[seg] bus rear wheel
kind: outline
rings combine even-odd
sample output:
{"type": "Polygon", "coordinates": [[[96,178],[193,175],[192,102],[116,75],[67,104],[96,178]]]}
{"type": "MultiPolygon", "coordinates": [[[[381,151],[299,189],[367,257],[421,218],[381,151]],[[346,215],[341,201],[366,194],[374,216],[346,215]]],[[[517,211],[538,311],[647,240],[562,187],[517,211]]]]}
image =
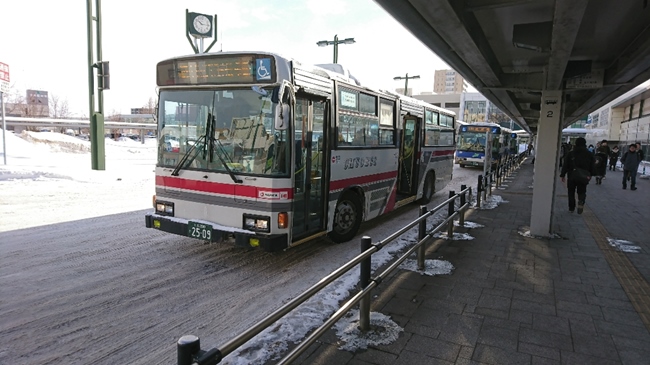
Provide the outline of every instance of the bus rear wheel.
{"type": "Polygon", "coordinates": [[[431,201],[433,196],[435,192],[435,173],[433,172],[429,172],[426,177],[424,182],[423,189],[423,194],[420,201],[423,204],[427,204],[431,201]]]}
{"type": "Polygon", "coordinates": [[[331,240],[336,243],[341,243],[349,241],[355,236],[360,226],[362,217],[361,206],[361,202],[359,196],[352,192],[346,192],[340,197],[335,209],[333,230],[328,234],[331,240]]]}

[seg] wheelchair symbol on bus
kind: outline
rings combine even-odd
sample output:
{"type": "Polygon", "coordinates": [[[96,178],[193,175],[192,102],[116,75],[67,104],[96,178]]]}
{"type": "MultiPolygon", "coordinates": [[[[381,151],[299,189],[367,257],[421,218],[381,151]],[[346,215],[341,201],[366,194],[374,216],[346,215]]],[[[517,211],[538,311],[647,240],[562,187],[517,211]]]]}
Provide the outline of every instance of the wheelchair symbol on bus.
{"type": "Polygon", "coordinates": [[[271,59],[269,58],[264,58],[257,60],[259,61],[256,72],[256,78],[258,81],[261,80],[270,80],[271,78],[271,59]]]}

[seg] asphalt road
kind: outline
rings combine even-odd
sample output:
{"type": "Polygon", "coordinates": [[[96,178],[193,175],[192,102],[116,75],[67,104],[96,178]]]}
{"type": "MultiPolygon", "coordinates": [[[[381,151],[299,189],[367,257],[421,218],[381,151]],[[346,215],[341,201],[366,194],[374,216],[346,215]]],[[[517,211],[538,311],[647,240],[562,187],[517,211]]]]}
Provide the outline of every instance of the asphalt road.
{"type": "MultiPolygon", "coordinates": [[[[143,364],[176,363],[176,340],[186,333],[200,336],[204,349],[224,343],[358,254],[358,237],[349,243],[337,245],[323,239],[308,243],[280,253],[268,253],[220,244],[210,244],[145,228],[144,215],[147,209],[0,232],[1,265],[0,272],[0,364],[143,364]]],[[[359,235],[367,235],[380,239],[416,218],[418,205],[411,204],[390,214],[362,225],[359,235]]],[[[437,192],[429,206],[434,207],[446,199],[450,189],[460,190],[460,184],[475,185],[479,169],[454,167],[454,180],[444,190],[437,192]]],[[[56,205],[62,197],[60,193],[32,197],[45,206],[56,205]]],[[[12,219],[20,221],[21,208],[16,208],[12,219]]],[[[33,209],[24,214],[34,214],[33,209]]]]}

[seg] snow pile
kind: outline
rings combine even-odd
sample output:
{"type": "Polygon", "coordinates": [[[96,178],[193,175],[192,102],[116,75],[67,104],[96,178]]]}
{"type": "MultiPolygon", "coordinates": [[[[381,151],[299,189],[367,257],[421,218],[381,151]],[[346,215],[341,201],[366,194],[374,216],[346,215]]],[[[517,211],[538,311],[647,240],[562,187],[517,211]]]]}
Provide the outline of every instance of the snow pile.
{"type": "Polygon", "coordinates": [[[55,152],[74,153],[89,153],[91,149],[90,141],[81,140],[78,138],[64,134],[52,132],[41,132],[23,131],[20,136],[23,139],[28,142],[44,144],[49,147],[51,151],[55,152]]]}
{"type": "MultiPolygon", "coordinates": [[[[482,228],[486,226],[474,222],[466,221],[465,221],[463,226],[462,227],[466,228],[470,229],[475,228],[482,228]]],[[[461,227],[460,222],[458,221],[454,221],[454,226],[459,227],[461,227]]]]}
{"type": "Polygon", "coordinates": [[[641,247],[634,244],[633,242],[625,240],[616,239],[608,237],[607,238],[608,242],[610,246],[614,247],[616,250],[627,253],[640,253],[641,251],[641,247]]]}
{"type": "Polygon", "coordinates": [[[532,235],[530,231],[531,230],[523,229],[518,231],[518,234],[524,237],[531,238],[539,239],[546,238],[554,239],[558,239],[562,238],[561,236],[555,233],[552,233],[547,236],[540,236],[532,235]]]}
{"type": "Polygon", "coordinates": [[[449,261],[433,259],[434,260],[425,260],[424,271],[419,270],[418,267],[417,260],[407,259],[399,267],[403,269],[421,273],[421,274],[430,276],[443,275],[450,275],[454,268],[454,267],[449,261]]]}
{"type": "MultiPolygon", "coordinates": [[[[489,195],[485,200],[481,202],[481,206],[477,209],[488,210],[494,209],[503,203],[508,203],[508,201],[504,200],[501,196],[497,195],[489,195]]],[[[474,206],[473,208],[475,209],[478,207],[474,206]]]]}
{"type": "Polygon", "coordinates": [[[338,337],[345,342],[338,349],[354,352],[359,349],[366,349],[370,346],[387,345],[397,340],[403,329],[393,321],[390,317],[380,313],[374,312],[370,312],[370,331],[363,333],[359,327],[359,310],[352,310],[334,325],[338,337]]]}
{"type": "MultiPolygon", "coordinates": [[[[466,233],[458,233],[454,232],[452,238],[450,239],[455,240],[472,240],[475,238],[474,237],[466,233]]],[[[432,236],[435,238],[447,240],[449,239],[447,232],[438,232],[432,236]]]]}

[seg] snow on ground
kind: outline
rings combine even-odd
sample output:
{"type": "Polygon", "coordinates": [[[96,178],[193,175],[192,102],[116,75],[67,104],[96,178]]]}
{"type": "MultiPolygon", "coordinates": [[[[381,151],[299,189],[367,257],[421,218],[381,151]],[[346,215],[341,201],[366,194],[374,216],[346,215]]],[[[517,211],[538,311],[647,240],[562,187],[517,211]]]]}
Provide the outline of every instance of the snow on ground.
{"type": "Polygon", "coordinates": [[[424,265],[424,270],[422,271],[418,269],[417,260],[407,259],[400,266],[400,268],[420,273],[423,275],[433,276],[440,275],[450,275],[454,268],[454,267],[449,261],[433,259],[425,260],[424,265]]]}
{"type": "Polygon", "coordinates": [[[634,244],[633,242],[625,240],[616,239],[608,237],[607,236],[607,240],[610,246],[614,247],[616,250],[627,253],[640,253],[641,251],[641,247],[634,244]]]}
{"type": "MultiPolygon", "coordinates": [[[[105,139],[106,168],[102,171],[91,170],[90,142],[68,135],[52,132],[25,132],[18,134],[8,131],[5,135],[7,151],[7,164],[0,165],[0,215],[4,218],[0,222],[0,231],[7,231],[144,209],[151,207],[151,198],[155,191],[154,174],[156,155],[156,139],[145,139],[145,144],[126,138],[117,141],[105,139]]],[[[0,138],[0,164],[4,158],[4,147],[0,138]]]]}
{"type": "Polygon", "coordinates": [[[374,312],[370,312],[370,328],[368,332],[362,333],[359,327],[359,310],[353,310],[349,312],[334,325],[334,329],[337,331],[337,335],[343,342],[339,349],[353,352],[359,349],[366,349],[370,346],[386,345],[396,341],[403,329],[393,321],[390,317],[380,313],[374,312]]]}
{"type": "MultiPolygon", "coordinates": [[[[483,225],[478,223],[467,221],[465,221],[463,227],[466,228],[470,229],[475,228],[481,228],[486,227],[483,225]]],[[[461,226],[459,221],[454,221],[454,226],[458,227],[462,227],[461,226]]]]}
{"type": "MultiPolygon", "coordinates": [[[[6,135],[7,151],[7,165],[0,165],[0,215],[4,218],[0,223],[0,232],[149,208],[154,190],[154,174],[156,154],[156,139],[147,139],[145,145],[125,138],[119,141],[106,140],[106,171],[91,170],[90,143],[72,136],[50,132],[25,132],[17,135],[9,131],[6,135]]],[[[322,324],[355,289],[358,281],[358,272],[350,271],[306,302],[223,360],[224,364],[239,364],[260,363],[283,356],[290,344],[300,342],[309,332],[322,324]]],[[[372,267],[375,271],[417,240],[417,229],[412,229],[372,256],[372,267]]],[[[347,345],[354,347],[372,343],[367,335],[354,335],[345,335],[347,345]]],[[[375,326],[391,327],[380,314],[373,314],[375,326]]],[[[443,221],[443,215],[439,213],[429,221],[443,221]]],[[[391,331],[381,331],[387,335],[391,331]]]]}

